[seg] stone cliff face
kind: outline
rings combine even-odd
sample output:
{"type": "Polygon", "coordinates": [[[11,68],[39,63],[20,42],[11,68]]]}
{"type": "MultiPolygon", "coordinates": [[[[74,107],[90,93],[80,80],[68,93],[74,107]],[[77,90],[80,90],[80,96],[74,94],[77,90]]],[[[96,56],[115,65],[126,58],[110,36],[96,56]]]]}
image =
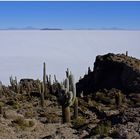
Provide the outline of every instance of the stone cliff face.
{"type": "Polygon", "coordinates": [[[88,94],[88,93],[96,91],[96,90],[105,88],[108,89],[115,88],[123,90],[127,92],[133,92],[137,93],[140,92],[140,60],[137,59],[132,57],[127,56],[123,54],[119,54],[115,55],[115,54],[110,53],[102,56],[100,56],[100,55],[96,57],[96,60],[94,64],[94,70],[86,75],[80,80],[79,81],[76,86],[77,86],[77,92],[79,93],[84,92],[84,94],[88,94]]]}

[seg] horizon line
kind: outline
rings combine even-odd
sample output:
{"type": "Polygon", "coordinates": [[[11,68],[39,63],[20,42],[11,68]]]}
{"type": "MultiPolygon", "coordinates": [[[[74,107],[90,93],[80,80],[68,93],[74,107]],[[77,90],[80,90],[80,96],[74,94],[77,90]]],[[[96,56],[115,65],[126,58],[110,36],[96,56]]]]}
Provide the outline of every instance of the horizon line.
{"type": "Polygon", "coordinates": [[[84,27],[78,28],[61,28],[57,27],[59,28],[55,27],[34,27],[30,26],[32,27],[28,26],[30,27],[26,26],[28,27],[14,27],[0,28],[0,30],[43,30],[41,31],[50,30],[133,30],[131,31],[136,30],[134,31],[140,30],[140,28],[128,28],[114,27],[103,27],[97,28],[95,27],[96,28],[92,27],[94,28],[91,27],[87,28],[89,27],[85,28],[87,27],[83,28],[84,27]]]}

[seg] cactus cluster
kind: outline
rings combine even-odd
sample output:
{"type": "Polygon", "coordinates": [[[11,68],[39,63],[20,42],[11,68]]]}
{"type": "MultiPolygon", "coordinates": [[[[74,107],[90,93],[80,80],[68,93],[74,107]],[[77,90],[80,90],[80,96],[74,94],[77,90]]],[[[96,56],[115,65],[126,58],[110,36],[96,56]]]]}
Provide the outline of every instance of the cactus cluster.
{"type": "Polygon", "coordinates": [[[10,76],[10,77],[9,80],[10,78],[10,83],[12,88],[14,92],[19,93],[19,89],[17,79],[17,78],[16,76],[14,80],[12,76],[10,76]]]}
{"type": "Polygon", "coordinates": [[[69,123],[70,121],[70,105],[71,107],[74,103],[74,117],[75,119],[78,115],[78,102],[76,96],[76,88],[74,80],[74,78],[73,74],[69,72],[69,69],[67,69],[66,74],[66,78],[62,84],[61,82],[61,89],[58,96],[59,96],[58,100],[60,104],[62,107],[62,111],[63,123],[69,123]]]}
{"type": "MultiPolygon", "coordinates": [[[[78,116],[78,100],[76,96],[76,87],[73,74],[69,71],[69,69],[66,70],[66,77],[64,81],[60,84],[57,79],[55,74],[54,76],[53,85],[52,82],[51,75],[47,75],[46,72],[46,65],[44,61],[43,66],[43,81],[38,80],[34,81],[33,79],[21,79],[19,83],[17,82],[17,78],[13,79],[12,75],[11,77],[10,75],[10,81],[11,87],[10,85],[11,90],[17,93],[22,93],[22,92],[29,95],[30,99],[33,93],[36,92],[40,93],[40,103],[43,108],[44,108],[45,104],[45,98],[47,98],[47,94],[48,92],[51,93],[53,92],[53,88],[59,91],[58,94],[58,100],[61,106],[62,106],[62,110],[63,122],[70,122],[71,118],[70,112],[70,108],[73,104],[74,110],[74,118],[75,120],[78,116]],[[58,86],[55,87],[55,84],[56,85],[58,86]],[[54,88],[53,86],[54,85],[54,88]]],[[[2,83],[0,81],[0,92],[2,88],[2,83]]]]}

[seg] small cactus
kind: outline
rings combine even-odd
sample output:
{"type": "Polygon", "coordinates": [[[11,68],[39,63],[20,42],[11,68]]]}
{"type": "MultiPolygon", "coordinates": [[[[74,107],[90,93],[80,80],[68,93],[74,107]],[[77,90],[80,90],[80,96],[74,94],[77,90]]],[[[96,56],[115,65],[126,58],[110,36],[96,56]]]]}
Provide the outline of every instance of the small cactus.
{"type": "Polygon", "coordinates": [[[122,96],[120,92],[119,92],[115,94],[115,99],[116,107],[119,108],[121,106],[122,102],[122,96]]]}
{"type": "Polygon", "coordinates": [[[3,89],[1,80],[0,82],[0,93],[2,93],[3,89]]]}
{"type": "Polygon", "coordinates": [[[52,84],[51,75],[49,75],[49,84],[51,87],[52,84]]]}
{"type": "Polygon", "coordinates": [[[74,103],[74,119],[77,119],[78,117],[78,98],[76,96],[74,103]]]}
{"type": "Polygon", "coordinates": [[[0,108],[0,114],[3,114],[3,109],[1,105],[0,108]]]}
{"type": "Polygon", "coordinates": [[[29,82],[27,82],[27,91],[28,95],[30,95],[31,89],[31,83],[29,82]]]}
{"type": "Polygon", "coordinates": [[[70,108],[71,107],[67,106],[68,107],[62,106],[62,113],[63,123],[66,123],[64,122],[69,123],[70,123],[70,119],[71,121],[70,116],[70,108]]]}
{"type": "Polygon", "coordinates": [[[92,73],[91,72],[91,70],[89,66],[88,68],[88,74],[92,73]]]}
{"type": "Polygon", "coordinates": [[[126,56],[128,56],[128,51],[126,51],[126,56]]]}
{"type": "Polygon", "coordinates": [[[58,83],[56,76],[55,74],[54,77],[54,83],[58,83]]]}
{"type": "Polygon", "coordinates": [[[4,115],[3,114],[4,112],[3,108],[4,104],[3,102],[0,102],[0,114],[4,115]]]}
{"type": "Polygon", "coordinates": [[[41,105],[43,108],[45,103],[43,102],[45,102],[44,99],[44,94],[45,88],[43,83],[41,83],[41,93],[40,91],[41,95],[41,105]]]}

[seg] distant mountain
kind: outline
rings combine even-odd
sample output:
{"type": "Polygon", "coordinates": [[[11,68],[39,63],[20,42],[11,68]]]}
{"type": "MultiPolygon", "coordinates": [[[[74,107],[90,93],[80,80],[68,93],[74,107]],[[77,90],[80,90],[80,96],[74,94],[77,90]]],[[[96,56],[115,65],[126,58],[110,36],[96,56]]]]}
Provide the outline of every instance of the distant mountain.
{"type": "Polygon", "coordinates": [[[1,30],[140,30],[140,29],[134,29],[120,28],[116,27],[106,28],[71,28],[67,29],[57,28],[38,28],[30,26],[25,27],[17,28],[19,27],[15,28],[17,27],[3,28],[0,29],[1,30]]]}
{"type": "Polygon", "coordinates": [[[28,27],[18,28],[14,27],[6,28],[1,28],[0,30],[63,30],[60,28],[37,28],[30,26],[26,26],[28,27]]]}
{"type": "Polygon", "coordinates": [[[36,28],[29,26],[25,27],[21,28],[23,27],[19,28],[18,27],[16,28],[17,27],[4,28],[0,29],[1,30],[41,30],[38,28],[36,28]]]}
{"type": "Polygon", "coordinates": [[[39,29],[42,30],[64,30],[60,28],[41,28],[43,29],[39,29]]]}

